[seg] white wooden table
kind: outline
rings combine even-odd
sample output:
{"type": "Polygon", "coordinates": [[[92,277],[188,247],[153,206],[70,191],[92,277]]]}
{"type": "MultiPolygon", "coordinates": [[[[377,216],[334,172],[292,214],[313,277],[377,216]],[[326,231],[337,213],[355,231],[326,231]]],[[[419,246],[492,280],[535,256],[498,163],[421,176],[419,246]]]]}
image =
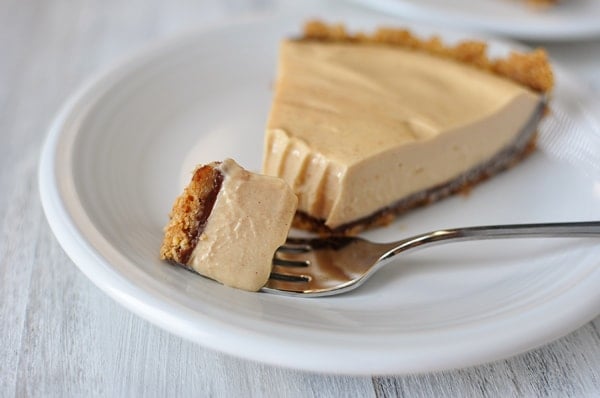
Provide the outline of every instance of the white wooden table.
{"type": "MultiPolygon", "coordinates": [[[[40,149],[49,124],[65,99],[85,78],[144,45],[187,29],[220,22],[249,13],[278,11],[290,5],[274,0],[205,0],[189,1],[131,0],[127,1],[103,0],[1,0],[0,5],[0,396],[107,396],[274,396],[304,397],[313,396],[453,396],[533,396],[588,397],[600,396],[600,317],[557,342],[511,359],[470,369],[423,375],[391,377],[350,377],[313,374],[267,366],[216,353],[178,338],[142,320],[119,306],[94,286],[65,255],[50,231],[41,208],[37,185],[37,165],[40,149]]],[[[573,70],[600,93],[600,39],[584,43],[548,45],[552,57],[573,70]]]]}

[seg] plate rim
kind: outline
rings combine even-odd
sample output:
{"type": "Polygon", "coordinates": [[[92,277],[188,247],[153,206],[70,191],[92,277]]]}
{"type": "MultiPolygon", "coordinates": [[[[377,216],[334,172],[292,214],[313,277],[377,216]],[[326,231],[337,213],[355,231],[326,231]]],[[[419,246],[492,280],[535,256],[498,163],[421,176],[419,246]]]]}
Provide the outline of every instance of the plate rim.
{"type": "Polygon", "coordinates": [[[495,21],[481,21],[471,15],[454,15],[455,20],[448,20],[446,14],[435,12],[430,5],[421,6],[416,2],[404,0],[350,0],[355,4],[393,16],[423,21],[429,23],[443,24],[456,28],[461,27],[469,30],[487,32],[491,34],[499,34],[516,39],[538,41],[549,40],[557,42],[566,42],[585,39],[592,39],[600,36],[600,25],[573,23],[568,28],[557,31],[551,27],[541,27],[537,24],[523,26],[495,21]]]}
{"type": "MultiPolygon", "coordinates": [[[[532,341],[522,341],[509,350],[493,347],[485,352],[472,353],[468,358],[463,357],[440,364],[439,358],[430,358],[415,365],[400,364],[395,361],[382,361],[376,357],[357,364],[347,360],[349,354],[343,350],[330,350],[339,354],[339,359],[316,362],[302,354],[306,349],[303,344],[289,344],[289,340],[281,336],[267,336],[230,324],[224,325],[222,320],[194,312],[194,323],[190,320],[185,308],[176,308],[164,297],[158,298],[116,272],[97,249],[82,234],[81,227],[74,218],[60,192],[57,173],[58,163],[57,151],[70,121],[77,116],[77,110],[92,102],[98,89],[124,76],[137,65],[158,56],[164,52],[215,29],[227,29],[234,25],[252,24],[258,21],[265,22],[265,16],[190,32],[152,45],[130,56],[91,78],[68,100],[52,123],[42,149],[38,170],[38,181],[42,205],[52,231],[65,251],[78,268],[101,290],[130,311],[160,327],[193,342],[232,355],[283,367],[329,373],[356,375],[379,374],[419,373],[460,368],[476,365],[513,356],[550,342],[578,328],[596,317],[600,312],[590,304],[590,309],[579,308],[584,314],[570,312],[562,314],[562,322],[556,323],[569,326],[553,329],[542,338],[536,338],[532,341]],[[243,352],[227,342],[231,339],[250,339],[261,342],[243,352]],[[286,356],[282,356],[280,351],[265,352],[264,347],[275,343],[286,351],[286,356]],[[204,328],[197,328],[200,316],[204,328]],[[228,328],[225,334],[228,338],[223,339],[224,327],[228,328]]],[[[357,350],[357,354],[368,356],[372,353],[357,350]]],[[[492,39],[500,44],[508,41],[492,39]]]]}

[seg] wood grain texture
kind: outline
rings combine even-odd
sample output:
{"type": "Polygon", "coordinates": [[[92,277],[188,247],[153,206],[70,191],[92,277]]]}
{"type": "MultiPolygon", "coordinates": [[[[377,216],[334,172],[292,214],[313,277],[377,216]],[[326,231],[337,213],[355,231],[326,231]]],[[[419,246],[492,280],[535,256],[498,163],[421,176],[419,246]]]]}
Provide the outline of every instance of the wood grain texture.
{"type": "MultiPolygon", "coordinates": [[[[458,371],[399,377],[351,377],[314,374],[262,365],[214,352],[171,335],[131,314],[107,297],[77,270],[58,245],[45,220],[39,200],[36,175],[39,152],[49,124],[65,99],[87,77],[142,46],[180,31],[257,11],[284,9],[285,2],[262,0],[145,1],[85,0],[75,2],[67,0],[37,1],[5,0],[0,3],[0,378],[0,396],[67,397],[239,396],[294,397],[351,396],[363,397],[526,396],[589,397],[600,396],[600,318],[552,344],[505,361],[458,371]]],[[[572,62],[573,69],[581,66],[593,87],[598,87],[599,58],[589,54],[589,48],[600,49],[600,41],[577,45],[554,45],[550,47],[552,56],[569,60],[576,56],[585,58],[584,65],[572,62]]]]}

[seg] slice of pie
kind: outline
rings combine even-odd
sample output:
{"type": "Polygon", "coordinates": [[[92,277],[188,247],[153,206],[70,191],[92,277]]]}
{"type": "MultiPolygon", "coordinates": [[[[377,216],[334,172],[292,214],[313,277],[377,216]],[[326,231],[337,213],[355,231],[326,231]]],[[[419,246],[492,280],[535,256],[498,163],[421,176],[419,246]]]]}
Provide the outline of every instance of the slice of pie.
{"type": "Polygon", "coordinates": [[[197,167],[193,174],[191,181],[174,203],[160,252],[161,258],[183,265],[189,269],[229,286],[256,292],[267,282],[272,267],[271,263],[275,250],[285,242],[296,209],[297,199],[286,182],[278,178],[252,173],[243,169],[232,159],[197,167]]]}
{"type": "Polygon", "coordinates": [[[381,29],[370,35],[348,33],[342,25],[327,25],[320,22],[311,22],[306,25],[303,38],[286,40],[281,44],[275,92],[266,132],[262,172],[285,179],[299,198],[294,226],[327,233],[354,234],[367,227],[389,223],[398,214],[464,190],[520,161],[534,148],[536,127],[546,105],[546,98],[553,85],[553,75],[544,50],[537,50],[527,54],[512,53],[506,59],[490,60],[486,54],[486,44],[479,42],[464,42],[454,46],[445,46],[438,37],[422,40],[405,30],[381,29]]]}

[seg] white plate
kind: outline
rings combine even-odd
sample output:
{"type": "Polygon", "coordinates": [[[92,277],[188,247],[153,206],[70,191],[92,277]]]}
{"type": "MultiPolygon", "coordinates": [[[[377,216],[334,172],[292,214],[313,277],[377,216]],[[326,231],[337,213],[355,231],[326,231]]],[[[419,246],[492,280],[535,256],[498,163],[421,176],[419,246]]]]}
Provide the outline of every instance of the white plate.
{"type": "MultiPolygon", "coordinates": [[[[354,374],[420,372],[467,366],[507,357],[556,339],[597,316],[600,306],[600,245],[587,239],[465,243],[438,248],[405,257],[407,266],[383,270],[358,291],[344,296],[319,299],[290,298],[234,290],[158,260],[158,252],[169,209],[195,164],[231,156],[250,169],[260,169],[263,127],[268,112],[279,39],[294,30],[298,22],[263,20],[192,34],[161,44],[94,80],[71,100],[53,124],[43,151],[40,167],[40,188],[44,209],[55,235],[74,262],[97,286],[133,312],[167,330],[208,347],[269,364],[318,371],[354,374]]],[[[578,145],[598,133],[598,119],[589,109],[586,94],[567,73],[558,72],[557,117],[575,125],[578,142],[542,138],[542,144],[549,152],[540,151],[519,167],[477,188],[468,196],[455,197],[406,216],[388,228],[367,234],[374,239],[389,240],[440,227],[495,223],[600,219],[598,170],[593,163],[589,176],[583,172],[586,160],[593,161],[578,145]]],[[[494,52],[506,52],[509,46],[495,42],[494,52]]]]}
{"type": "Polygon", "coordinates": [[[595,37],[600,35],[600,3],[596,0],[565,0],[557,6],[543,9],[535,8],[527,5],[525,0],[360,0],[353,1],[387,13],[417,20],[446,25],[463,29],[487,31],[515,38],[535,40],[549,40],[560,41],[581,39],[595,37]]]}

